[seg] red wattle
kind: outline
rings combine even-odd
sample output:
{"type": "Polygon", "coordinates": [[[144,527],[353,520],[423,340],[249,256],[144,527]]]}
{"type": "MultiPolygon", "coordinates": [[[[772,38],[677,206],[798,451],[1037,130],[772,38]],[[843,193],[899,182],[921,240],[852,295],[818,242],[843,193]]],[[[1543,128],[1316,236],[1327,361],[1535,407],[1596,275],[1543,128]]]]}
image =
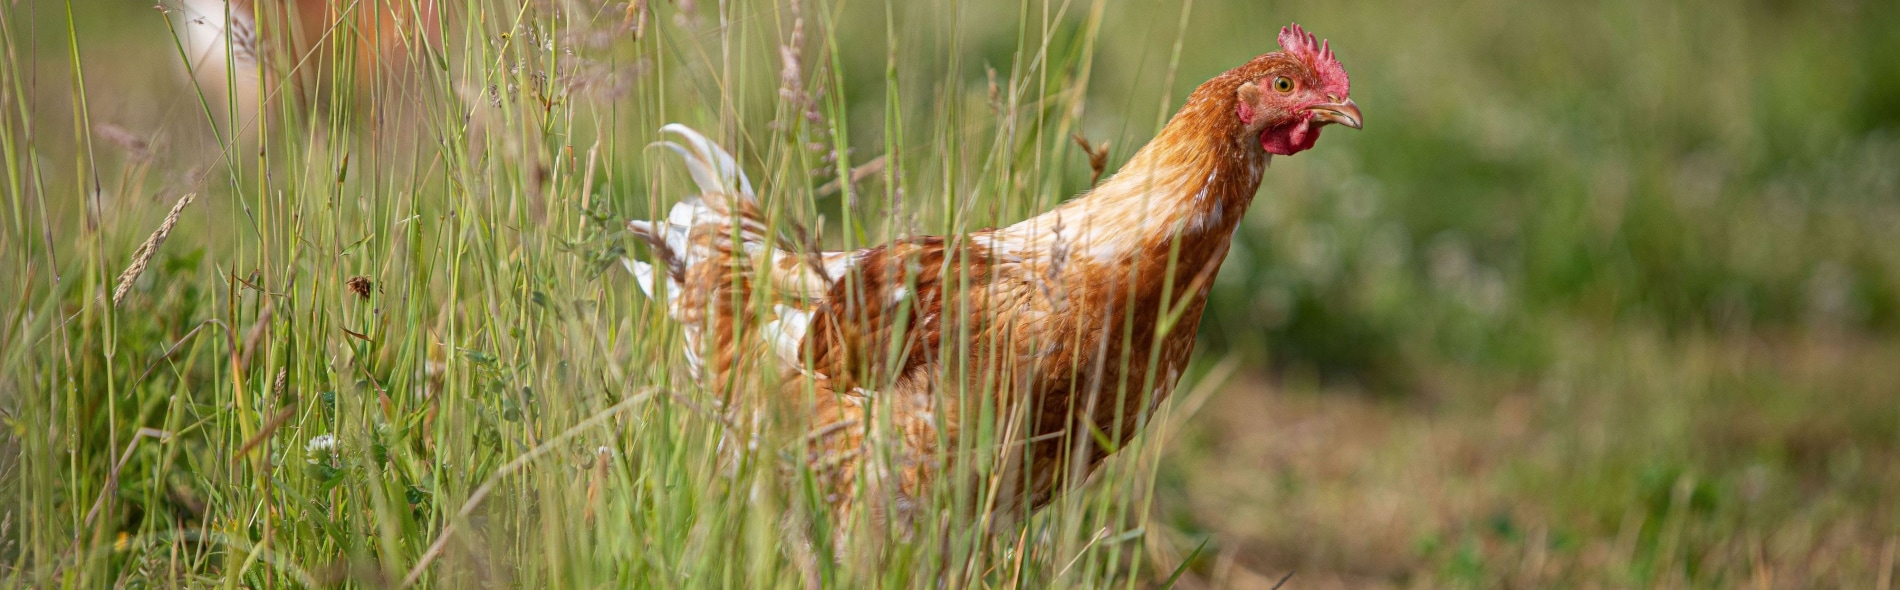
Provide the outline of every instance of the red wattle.
{"type": "Polygon", "coordinates": [[[1303,118],[1298,121],[1264,129],[1260,135],[1261,147],[1270,154],[1281,155],[1291,155],[1313,148],[1320,134],[1321,128],[1310,124],[1310,119],[1303,118]]]}

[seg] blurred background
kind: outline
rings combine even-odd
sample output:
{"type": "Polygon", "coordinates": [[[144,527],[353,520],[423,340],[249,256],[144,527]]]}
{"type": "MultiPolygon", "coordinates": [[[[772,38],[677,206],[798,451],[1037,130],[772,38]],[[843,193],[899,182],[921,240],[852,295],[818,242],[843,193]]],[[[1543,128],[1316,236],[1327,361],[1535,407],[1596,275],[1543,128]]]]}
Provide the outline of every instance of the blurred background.
{"type": "MultiPolygon", "coordinates": [[[[1280,26],[1296,21],[1333,44],[1367,120],[1363,132],[1331,131],[1311,152],[1274,160],[1219,279],[1200,334],[1209,395],[1194,399],[1155,465],[1151,517],[1189,561],[1182,587],[1268,588],[1292,571],[1287,587],[1891,587],[1900,557],[1900,72],[1900,4],[1874,1],[1300,2],[876,2],[536,1],[478,14],[468,6],[374,2],[305,19],[348,21],[352,35],[327,35],[288,23],[317,2],[290,2],[257,55],[303,55],[324,43],[356,44],[315,74],[223,48],[223,2],[11,0],[4,5],[8,53],[5,270],[7,387],[11,492],[24,499],[20,435],[41,429],[26,397],[89,387],[83,377],[44,378],[32,368],[62,365],[47,312],[76,316],[96,302],[180,194],[200,195],[137,294],[209,298],[297,244],[244,223],[304,200],[345,204],[335,227],[387,227],[441,199],[480,199],[499,222],[470,232],[562,234],[544,256],[613,261],[618,243],[585,220],[639,217],[667,200],[650,194],[665,163],[641,149],[665,120],[721,129],[763,181],[812,192],[800,214],[822,222],[833,244],[1009,223],[1087,188],[1092,169],[1074,134],[1107,149],[1109,171],[1131,156],[1197,83],[1271,49],[1280,26]],[[883,158],[851,191],[815,190],[847,169],[883,158]],[[284,141],[309,148],[285,161],[284,141]]],[[[393,252],[320,272],[399,281],[420,241],[375,229],[361,242],[340,233],[323,246],[393,252]]],[[[145,360],[216,309],[151,308],[153,339],[118,342],[145,360]]],[[[581,272],[524,278],[521,289],[563,289],[622,278],[581,272]]],[[[13,531],[8,561],[30,561],[32,536],[13,531]]],[[[461,313],[425,300],[410,302],[420,316],[461,313]]],[[[63,350],[110,350],[114,343],[84,341],[63,350]]],[[[405,359],[422,364],[432,353],[419,343],[405,359]]],[[[262,226],[297,227],[294,214],[262,226]]]]}

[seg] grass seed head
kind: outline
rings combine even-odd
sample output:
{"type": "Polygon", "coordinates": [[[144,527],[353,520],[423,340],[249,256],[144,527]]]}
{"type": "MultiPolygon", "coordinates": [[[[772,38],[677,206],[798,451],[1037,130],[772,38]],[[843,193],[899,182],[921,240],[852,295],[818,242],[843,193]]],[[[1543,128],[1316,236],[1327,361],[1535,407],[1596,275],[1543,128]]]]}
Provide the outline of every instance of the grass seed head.
{"type": "Polygon", "coordinates": [[[139,278],[177,223],[184,208],[195,199],[196,193],[188,193],[177,201],[157,230],[135,250],[132,262],[120,276],[112,298],[113,306],[117,306],[129,291],[133,283],[139,278]]]}
{"type": "Polygon", "coordinates": [[[353,276],[346,281],[346,288],[360,298],[366,300],[370,298],[373,286],[373,282],[366,276],[353,276]]]}

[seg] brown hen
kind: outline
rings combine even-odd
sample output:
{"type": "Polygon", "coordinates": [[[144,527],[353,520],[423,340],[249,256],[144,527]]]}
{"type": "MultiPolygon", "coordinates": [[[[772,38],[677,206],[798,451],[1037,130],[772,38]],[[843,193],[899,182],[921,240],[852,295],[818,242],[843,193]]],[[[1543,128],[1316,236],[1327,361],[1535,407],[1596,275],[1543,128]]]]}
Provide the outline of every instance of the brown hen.
{"type": "Polygon", "coordinates": [[[1360,112],[1350,99],[1347,76],[1327,46],[1293,24],[1279,35],[1283,51],[1262,55],[1199,86],[1160,133],[1107,182],[1062,206],[1011,226],[961,235],[913,237],[853,252],[816,252],[772,233],[752,187],[731,156],[690,128],[668,125],[685,143],[661,142],[683,156],[702,193],[675,206],[664,221],[630,223],[630,230],[652,245],[661,268],[627,261],[644,291],[660,297],[684,328],[689,362],[707,384],[737,409],[776,406],[809,422],[804,451],[829,503],[839,511],[863,499],[878,518],[908,519],[930,486],[975,452],[988,454],[980,488],[997,492],[988,510],[1002,517],[1024,517],[1085,476],[1133,437],[1174,388],[1191,354],[1208,290],[1271,156],[1308,150],[1328,123],[1360,128],[1360,112]],[[781,385],[767,392],[742,392],[746,379],[773,356],[781,385]]]}

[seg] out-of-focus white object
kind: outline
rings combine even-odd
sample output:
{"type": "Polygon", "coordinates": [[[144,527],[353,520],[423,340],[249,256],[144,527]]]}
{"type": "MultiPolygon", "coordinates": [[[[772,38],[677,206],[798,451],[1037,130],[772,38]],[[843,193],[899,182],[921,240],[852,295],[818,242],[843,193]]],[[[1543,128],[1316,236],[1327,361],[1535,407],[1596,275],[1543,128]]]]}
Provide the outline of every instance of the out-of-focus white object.
{"type": "Polygon", "coordinates": [[[361,95],[374,83],[407,70],[423,44],[440,42],[436,0],[181,0],[173,14],[185,53],[186,76],[200,88],[216,113],[224,114],[232,104],[243,125],[252,127],[259,112],[260,99],[273,106],[304,103],[345,90],[361,95]]]}

